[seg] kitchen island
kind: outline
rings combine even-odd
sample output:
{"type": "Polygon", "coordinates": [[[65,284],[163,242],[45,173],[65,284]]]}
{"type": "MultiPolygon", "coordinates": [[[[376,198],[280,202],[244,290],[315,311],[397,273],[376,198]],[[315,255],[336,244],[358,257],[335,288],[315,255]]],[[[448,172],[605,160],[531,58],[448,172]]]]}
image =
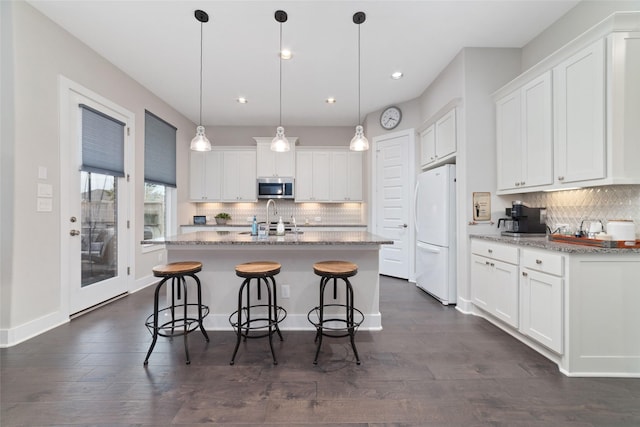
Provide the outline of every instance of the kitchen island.
{"type": "Polygon", "coordinates": [[[246,233],[230,231],[203,231],[162,238],[142,241],[141,244],[165,245],[168,262],[187,261],[201,261],[204,267],[198,275],[202,283],[202,293],[203,303],[209,306],[210,314],[205,320],[205,328],[209,330],[232,330],[228,320],[230,314],[237,309],[237,295],[242,279],[235,275],[235,265],[253,261],[276,261],[282,265],[281,273],[276,276],[278,287],[278,304],[289,313],[280,326],[282,330],[315,330],[307,319],[307,314],[318,302],[319,277],[313,273],[313,263],[326,260],[344,260],[358,264],[358,274],[351,279],[354,289],[355,306],[364,313],[365,319],[359,329],[378,330],[382,328],[379,300],[378,254],[381,245],[394,242],[364,231],[306,231],[302,233],[289,232],[283,236],[256,237],[246,233]]]}

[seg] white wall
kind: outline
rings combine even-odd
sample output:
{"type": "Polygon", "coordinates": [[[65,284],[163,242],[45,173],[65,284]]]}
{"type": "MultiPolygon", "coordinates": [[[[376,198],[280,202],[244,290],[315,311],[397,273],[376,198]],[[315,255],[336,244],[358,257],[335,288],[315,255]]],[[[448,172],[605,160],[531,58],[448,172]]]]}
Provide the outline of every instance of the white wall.
{"type": "Polygon", "coordinates": [[[616,11],[640,11],[640,0],[614,0],[596,1],[590,0],[581,2],[537,36],[522,48],[522,71],[531,67],[585,31],[603,20],[616,11]]]}
{"type": "MultiPolygon", "coordinates": [[[[60,281],[61,264],[60,243],[61,227],[68,227],[68,220],[60,216],[60,166],[58,76],[62,75],[121,106],[135,113],[135,166],[132,173],[136,204],[132,209],[135,241],[143,240],[144,109],[148,109],[177,127],[177,164],[188,164],[188,145],[195,129],[194,124],[25,2],[15,2],[2,2],[2,31],[11,30],[8,38],[3,37],[2,62],[4,71],[9,63],[9,72],[2,74],[3,91],[2,224],[2,293],[0,327],[1,336],[43,318],[59,315],[62,287],[60,281]],[[45,182],[53,186],[53,213],[35,212],[37,182],[45,182]],[[12,87],[15,96],[14,115],[5,114],[5,90],[12,87]],[[38,166],[47,167],[48,177],[46,181],[38,180],[38,166]],[[5,42],[12,42],[13,49],[5,49],[5,42]]],[[[135,280],[149,275],[150,269],[158,260],[157,254],[142,254],[140,246],[136,245],[133,268],[135,280]]],[[[178,188],[188,188],[188,169],[179,167],[177,179],[178,188]]],[[[179,202],[184,206],[188,191],[179,193],[179,202]]]]}

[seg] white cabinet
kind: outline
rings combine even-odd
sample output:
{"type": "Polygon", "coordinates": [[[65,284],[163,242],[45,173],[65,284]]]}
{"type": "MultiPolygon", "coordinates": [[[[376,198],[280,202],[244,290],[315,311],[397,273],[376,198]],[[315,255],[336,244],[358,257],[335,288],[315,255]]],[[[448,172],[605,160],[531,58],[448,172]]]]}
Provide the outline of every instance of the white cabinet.
{"type": "Polygon", "coordinates": [[[521,304],[520,311],[521,318],[519,331],[559,354],[563,354],[563,324],[564,281],[563,274],[564,256],[557,254],[533,249],[523,248],[521,252],[520,300],[521,304]]]}
{"type": "Polygon", "coordinates": [[[217,201],[221,199],[222,189],[221,190],[222,160],[222,155],[220,151],[200,152],[191,151],[190,156],[190,186],[189,193],[191,201],[217,201]]]}
{"type": "Polygon", "coordinates": [[[362,153],[350,151],[346,149],[319,149],[298,150],[296,154],[296,175],[295,198],[296,202],[362,202],[363,172],[363,158],[362,153]]]}
{"type": "Polygon", "coordinates": [[[222,197],[221,201],[238,202],[253,202],[257,200],[256,187],[256,151],[252,149],[250,150],[226,150],[222,152],[223,165],[222,182],[222,197]]]}
{"type": "Polygon", "coordinates": [[[256,191],[256,149],[234,149],[217,147],[209,152],[190,152],[190,200],[197,202],[232,202],[245,201],[249,202],[257,200],[256,191]]]}
{"type": "Polygon", "coordinates": [[[474,304],[496,318],[515,328],[519,326],[519,296],[518,273],[518,251],[516,247],[489,242],[473,240],[472,244],[471,283],[471,295],[474,304]]]}
{"type": "Polygon", "coordinates": [[[295,145],[298,137],[288,137],[291,148],[289,152],[273,152],[270,148],[272,137],[255,137],[257,144],[257,167],[256,171],[257,177],[295,177],[295,145]]]}
{"type": "Polygon", "coordinates": [[[552,104],[551,89],[551,72],[546,72],[517,90],[496,101],[497,138],[498,191],[519,189],[553,184],[552,104]]]}
{"type": "Polygon", "coordinates": [[[553,69],[554,83],[554,110],[556,157],[556,174],[558,182],[562,184],[573,184],[577,182],[605,178],[606,143],[605,132],[605,40],[599,40],[583,50],[571,56],[553,69]]]}
{"type": "Polygon", "coordinates": [[[338,202],[357,202],[362,201],[363,174],[363,157],[361,152],[354,152],[347,150],[337,151],[331,153],[331,201],[338,202]]]}
{"type": "Polygon", "coordinates": [[[421,160],[421,166],[425,166],[446,160],[455,154],[457,148],[456,131],[456,109],[454,108],[447,112],[434,123],[426,129],[420,132],[421,160]]]}

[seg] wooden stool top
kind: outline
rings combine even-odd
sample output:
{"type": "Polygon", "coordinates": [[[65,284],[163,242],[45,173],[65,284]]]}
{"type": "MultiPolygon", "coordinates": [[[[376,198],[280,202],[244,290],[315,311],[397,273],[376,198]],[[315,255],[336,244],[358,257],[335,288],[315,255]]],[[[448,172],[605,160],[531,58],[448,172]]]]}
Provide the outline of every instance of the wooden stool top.
{"type": "Polygon", "coordinates": [[[235,269],[237,276],[247,278],[252,278],[272,276],[278,274],[281,268],[281,264],[276,262],[268,261],[257,261],[255,262],[250,262],[236,265],[235,269]]]}
{"type": "Polygon", "coordinates": [[[158,277],[177,276],[187,274],[192,274],[201,271],[202,267],[202,262],[186,261],[183,262],[177,262],[166,264],[156,266],[152,269],[154,276],[158,277]]]}
{"type": "Polygon", "coordinates": [[[357,272],[358,267],[357,264],[345,261],[324,261],[313,264],[314,274],[322,276],[349,277],[355,275],[357,272]]]}

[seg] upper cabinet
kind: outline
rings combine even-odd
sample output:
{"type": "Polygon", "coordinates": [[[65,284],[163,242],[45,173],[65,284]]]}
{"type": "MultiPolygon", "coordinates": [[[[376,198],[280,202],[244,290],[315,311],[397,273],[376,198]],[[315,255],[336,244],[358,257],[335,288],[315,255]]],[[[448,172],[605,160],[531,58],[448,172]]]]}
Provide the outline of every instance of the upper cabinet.
{"type": "Polygon", "coordinates": [[[457,149],[456,134],[456,111],[454,107],[446,112],[432,124],[420,132],[421,162],[422,167],[446,161],[454,155],[457,149]]]}
{"type": "Polygon", "coordinates": [[[216,147],[210,152],[190,152],[190,200],[197,202],[251,202],[257,200],[256,191],[256,153],[255,149],[229,148],[216,147]]]}
{"type": "Polygon", "coordinates": [[[632,16],[639,17],[640,13],[629,13],[612,17],[562,48],[518,77],[493,95],[496,104],[497,194],[506,194],[579,187],[640,183],[640,169],[636,166],[640,155],[640,84],[640,34],[640,19],[628,19],[632,16]]]}
{"type": "Polygon", "coordinates": [[[297,168],[295,198],[296,202],[362,202],[363,172],[363,157],[361,152],[352,152],[347,149],[332,148],[330,149],[319,148],[315,149],[300,149],[296,154],[296,164],[297,168]]]}
{"type": "Polygon", "coordinates": [[[273,152],[270,148],[272,137],[253,137],[257,144],[257,159],[260,159],[257,163],[257,177],[294,177],[296,172],[295,163],[295,147],[298,137],[288,137],[291,146],[291,150],[287,152],[273,152]]]}
{"type": "Polygon", "coordinates": [[[507,190],[553,184],[552,108],[551,91],[551,72],[547,72],[527,84],[496,101],[496,115],[497,121],[496,132],[497,140],[498,190],[507,190]]]}

